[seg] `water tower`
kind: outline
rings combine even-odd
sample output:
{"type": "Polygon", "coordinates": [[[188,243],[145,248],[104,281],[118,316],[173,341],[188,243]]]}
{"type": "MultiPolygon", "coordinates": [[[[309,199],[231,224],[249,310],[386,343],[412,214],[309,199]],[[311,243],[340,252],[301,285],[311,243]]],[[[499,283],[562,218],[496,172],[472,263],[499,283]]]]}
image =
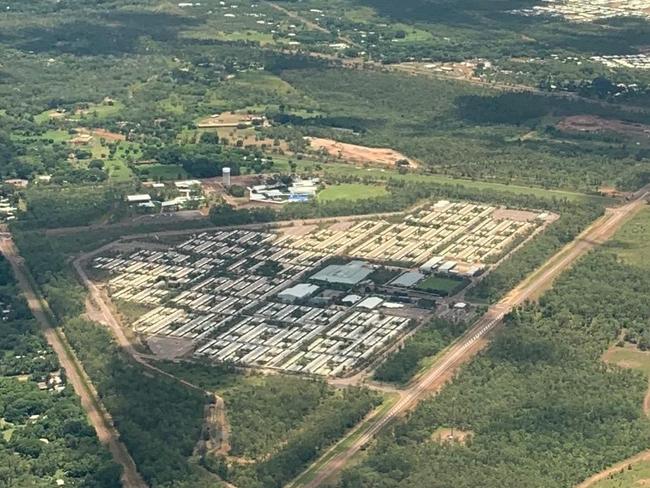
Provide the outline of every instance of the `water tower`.
{"type": "Polygon", "coordinates": [[[224,167],[222,170],[223,179],[223,183],[225,187],[227,187],[231,186],[231,169],[228,167],[224,167]]]}

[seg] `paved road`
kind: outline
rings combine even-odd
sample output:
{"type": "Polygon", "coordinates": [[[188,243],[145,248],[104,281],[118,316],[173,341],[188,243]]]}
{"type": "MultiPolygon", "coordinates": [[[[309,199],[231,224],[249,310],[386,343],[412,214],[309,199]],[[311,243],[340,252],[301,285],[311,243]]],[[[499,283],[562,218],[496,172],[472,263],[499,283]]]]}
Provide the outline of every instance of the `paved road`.
{"type": "Polygon", "coordinates": [[[557,276],[590,250],[609,239],[621,225],[643,207],[650,188],[646,187],[643,191],[636,194],[636,199],[625,205],[614,209],[608,209],[605,215],[599,219],[568,245],[552,257],[538,270],[509,293],[498,303],[490,307],[483,317],[465,334],[411,386],[404,392],[394,406],[379,418],[374,420],[349,447],[322,465],[313,479],[304,486],[308,488],[316,488],[339,473],[356,453],[369,442],[386,426],[412,408],[428,393],[443,386],[462,364],[469,360],[486,344],[485,336],[495,328],[512,309],[526,301],[537,299],[542,292],[550,287],[557,276]]]}
{"type": "Polygon", "coordinates": [[[17,281],[34,316],[38,322],[47,341],[57,355],[60,365],[65,369],[67,381],[71,384],[79,397],[83,407],[102,444],[107,445],[116,463],[120,464],[123,469],[122,483],[125,488],[147,488],[146,484],[137,471],[135,464],[123,443],[119,439],[119,434],[113,425],[109,414],[101,404],[96,391],[84,371],[81,365],[70,352],[64,338],[52,325],[43,304],[28,278],[29,274],[12,240],[8,238],[1,238],[0,243],[0,249],[11,265],[16,276],[17,281]]]}

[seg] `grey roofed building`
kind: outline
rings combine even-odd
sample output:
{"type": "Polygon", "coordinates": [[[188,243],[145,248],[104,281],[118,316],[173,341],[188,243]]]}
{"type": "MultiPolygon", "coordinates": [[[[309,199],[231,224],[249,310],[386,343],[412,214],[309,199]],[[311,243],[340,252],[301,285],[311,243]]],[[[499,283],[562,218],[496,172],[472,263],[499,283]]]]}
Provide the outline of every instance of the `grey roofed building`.
{"type": "Polygon", "coordinates": [[[432,272],[435,268],[439,266],[442,261],[444,261],[444,257],[440,256],[434,256],[426,262],[419,267],[420,271],[428,273],[432,272]]]}
{"type": "Polygon", "coordinates": [[[308,297],[315,293],[319,288],[318,286],[311,284],[303,283],[299,283],[299,284],[284,290],[278,293],[278,298],[284,301],[292,302],[294,301],[303,299],[308,297]]]}
{"type": "Polygon", "coordinates": [[[361,302],[357,304],[357,306],[363,308],[371,310],[375,309],[385,301],[383,299],[379,297],[372,296],[366,298],[361,302]]]}
{"type": "Polygon", "coordinates": [[[334,283],[354,285],[360,282],[373,272],[373,268],[367,262],[355,260],[343,265],[330,265],[317,273],[311,276],[312,280],[330,283],[334,283]]]}
{"type": "Polygon", "coordinates": [[[426,276],[419,272],[412,271],[403,274],[398,277],[389,283],[391,284],[389,285],[408,288],[413,286],[422,280],[426,276]]]}
{"type": "Polygon", "coordinates": [[[449,273],[455,267],[457,263],[453,261],[445,261],[438,269],[439,271],[443,273],[449,273]]]}

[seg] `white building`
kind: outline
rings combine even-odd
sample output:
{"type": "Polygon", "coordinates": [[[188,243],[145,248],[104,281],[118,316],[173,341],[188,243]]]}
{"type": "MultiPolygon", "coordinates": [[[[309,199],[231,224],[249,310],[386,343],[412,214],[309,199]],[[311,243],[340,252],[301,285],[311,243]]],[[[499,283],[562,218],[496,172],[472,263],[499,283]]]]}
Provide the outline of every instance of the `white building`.
{"type": "Polygon", "coordinates": [[[278,294],[278,298],[283,301],[288,303],[292,303],[296,301],[308,298],[317,292],[319,288],[318,286],[312,284],[302,283],[298,284],[282,291],[278,294]]]}
{"type": "Polygon", "coordinates": [[[127,194],[126,199],[129,204],[139,204],[144,203],[151,202],[151,196],[148,194],[135,194],[133,195],[128,195],[127,194]]]}

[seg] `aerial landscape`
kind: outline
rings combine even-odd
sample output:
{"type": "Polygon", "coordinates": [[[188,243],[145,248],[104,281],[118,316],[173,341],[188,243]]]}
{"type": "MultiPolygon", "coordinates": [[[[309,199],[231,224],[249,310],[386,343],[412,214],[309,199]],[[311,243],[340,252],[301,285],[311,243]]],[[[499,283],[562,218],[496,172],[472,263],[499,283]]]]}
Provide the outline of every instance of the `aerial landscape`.
{"type": "Polygon", "coordinates": [[[28,0],[0,2],[0,488],[635,488],[650,485],[650,0],[28,0]]]}

